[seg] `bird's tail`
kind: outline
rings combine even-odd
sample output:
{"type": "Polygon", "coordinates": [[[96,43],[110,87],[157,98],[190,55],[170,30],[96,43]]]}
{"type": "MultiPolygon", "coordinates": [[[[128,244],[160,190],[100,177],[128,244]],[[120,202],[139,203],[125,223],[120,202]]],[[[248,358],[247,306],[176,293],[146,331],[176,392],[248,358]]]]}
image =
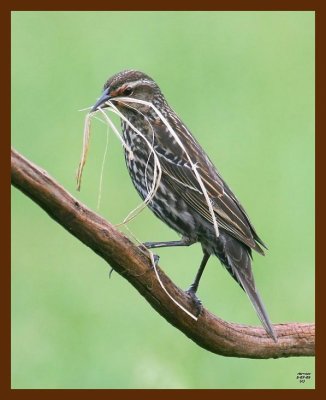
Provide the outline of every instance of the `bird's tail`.
{"type": "Polygon", "coordinates": [[[242,276],[241,272],[234,271],[237,279],[237,280],[245,291],[249,298],[264,328],[269,336],[276,342],[277,340],[277,336],[275,332],[271,323],[264,305],[256,288],[255,289],[255,285],[247,281],[246,277],[242,276]]]}
{"type": "MultiPolygon", "coordinates": [[[[223,248],[224,252],[223,263],[226,267],[228,271],[244,290],[247,294],[263,326],[267,333],[276,343],[277,337],[262,301],[255,286],[251,265],[250,251],[245,246],[241,244],[235,239],[229,237],[225,240],[223,248]]],[[[216,255],[221,259],[221,253],[216,255]]]]}

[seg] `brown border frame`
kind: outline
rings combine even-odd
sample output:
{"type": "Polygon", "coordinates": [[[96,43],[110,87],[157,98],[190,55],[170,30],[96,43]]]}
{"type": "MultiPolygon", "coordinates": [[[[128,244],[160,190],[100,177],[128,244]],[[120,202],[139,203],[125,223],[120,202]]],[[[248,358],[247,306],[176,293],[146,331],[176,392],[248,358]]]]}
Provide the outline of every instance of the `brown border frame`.
{"type": "MultiPolygon", "coordinates": [[[[324,386],[320,379],[322,375],[322,345],[317,345],[318,352],[316,374],[316,389],[301,390],[291,389],[287,390],[279,389],[275,394],[273,390],[226,390],[222,389],[208,390],[157,390],[75,389],[61,389],[59,394],[56,390],[44,389],[40,390],[36,389],[10,389],[10,267],[10,235],[3,235],[1,250],[2,274],[0,296],[3,322],[0,330],[1,356],[1,367],[0,392],[3,399],[15,398],[48,399],[60,397],[79,398],[99,398],[128,399],[132,398],[153,399],[181,399],[202,398],[207,399],[220,398],[262,398],[266,399],[278,396],[289,399],[314,398],[320,398],[324,390],[324,386]]],[[[266,0],[262,1],[256,0],[247,1],[239,0],[225,1],[201,2],[198,9],[198,3],[180,2],[176,3],[166,1],[162,4],[155,4],[158,10],[175,10],[254,11],[316,11],[316,118],[316,180],[322,180],[322,165],[318,152],[322,152],[323,131],[321,115],[325,114],[325,74],[326,68],[324,60],[325,34],[325,14],[322,0],[317,1],[301,0],[266,0]]],[[[6,99],[2,106],[5,116],[3,120],[4,132],[1,136],[1,149],[9,150],[0,159],[0,173],[3,177],[2,182],[9,186],[10,112],[10,11],[37,11],[41,10],[56,11],[132,10],[155,10],[153,2],[147,1],[129,2],[110,4],[108,0],[96,0],[92,2],[80,1],[76,4],[68,0],[57,0],[54,5],[40,0],[22,1],[1,2],[1,23],[3,44],[2,48],[3,55],[1,63],[2,89],[2,99],[6,99]]],[[[316,190],[317,231],[316,240],[316,259],[319,265],[323,262],[322,255],[317,246],[322,240],[321,223],[322,217],[318,203],[322,201],[321,184],[316,190]]],[[[10,232],[10,194],[1,196],[3,226],[9,229],[1,232],[10,232]]],[[[316,314],[320,314],[320,287],[323,281],[324,268],[317,269],[316,287],[317,291],[316,314]]],[[[318,337],[322,337],[323,319],[318,318],[318,337]]]]}

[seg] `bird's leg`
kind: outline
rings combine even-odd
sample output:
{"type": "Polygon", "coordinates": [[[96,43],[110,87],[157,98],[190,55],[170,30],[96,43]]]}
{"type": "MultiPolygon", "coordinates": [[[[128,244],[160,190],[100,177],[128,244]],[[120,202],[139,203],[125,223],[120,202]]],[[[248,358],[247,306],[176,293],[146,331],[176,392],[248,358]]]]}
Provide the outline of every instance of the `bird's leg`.
{"type": "Polygon", "coordinates": [[[182,237],[181,240],[176,241],[158,242],[146,242],[142,245],[148,249],[157,248],[170,247],[185,246],[189,246],[195,243],[196,241],[187,237],[182,237]]]}
{"type": "MultiPolygon", "coordinates": [[[[140,247],[144,247],[147,249],[160,248],[167,247],[188,246],[189,246],[195,243],[197,241],[184,236],[178,241],[158,242],[147,242],[143,243],[140,247]]],[[[153,253],[154,258],[154,262],[156,266],[157,265],[160,257],[158,255],[154,254],[153,253]]]]}
{"type": "Polygon", "coordinates": [[[208,253],[204,252],[204,255],[197,273],[194,281],[190,286],[188,290],[187,289],[187,293],[191,293],[190,292],[194,294],[196,293],[199,285],[200,280],[206,265],[208,261],[210,256],[208,253]]]}
{"type": "Polygon", "coordinates": [[[191,297],[194,302],[196,307],[197,307],[197,317],[200,313],[202,308],[202,304],[201,302],[196,295],[196,294],[199,284],[201,277],[205,268],[210,256],[211,255],[205,252],[204,251],[204,255],[194,281],[186,291],[187,294],[191,297]]]}
{"type": "MultiPolygon", "coordinates": [[[[146,249],[158,248],[169,247],[185,246],[189,246],[195,243],[195,241],[190,239],[186,237],[182,237],[181,240],[177,241],[159,242],[146,242],[141,245],[147,248],[146,249]]],[[[157,265],[159,260],[159,256],[153,253],[155,265],[157,265]]]]}

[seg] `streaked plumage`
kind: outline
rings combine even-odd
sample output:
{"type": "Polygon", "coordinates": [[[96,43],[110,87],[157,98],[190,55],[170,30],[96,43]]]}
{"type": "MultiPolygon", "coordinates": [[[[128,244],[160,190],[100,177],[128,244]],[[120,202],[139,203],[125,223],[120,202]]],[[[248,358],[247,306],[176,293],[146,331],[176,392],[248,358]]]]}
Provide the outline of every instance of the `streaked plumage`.
{"type": "MultiPolygon", "coordinates": [[[[153,145],[160,162],[162,170],[162,178],[156,194],[149,204],[152,211],[165,223],[183,236],[181,242],[170,242],[150,243],[149,247],[162,247],[170,245],[188,245],[199,241],[203,247],[204,257],[201,270],[190,290],[196,292],[201,274],[210,255],[215,254],[233,277],[246,292],[252,302],[263,325],[270,336],[275,338],[275,334],[263,305],[256,290],[251,267],[251,249],[264,254],[262,247],[265,247],[255,230],[243,208],[197,141],[167,103],[157,84],[148,76],[138,71],[129,70],[120,72],[112,77],[105,83],[103,95],[95,105],[93,111],[106,106],[106,100],[112,101],[122,113],[136,128],[140,130],[153,145]],[[219,228],[219,238],[214,231],[212,217],[202,190],[186,155],[154,110],[144,104],[119,102],[118,97],[128,97],[148,101],[158,108],[180,139],[186,151],[195,163],[209,196],[219,228]]],[[[131,149],[133,156],[125,152],[126,163],[132,180],[141,197],[145,198],[153,181],[154,157],[142,139],[122,119],[122,128],[124,139],[131,149]]]]}

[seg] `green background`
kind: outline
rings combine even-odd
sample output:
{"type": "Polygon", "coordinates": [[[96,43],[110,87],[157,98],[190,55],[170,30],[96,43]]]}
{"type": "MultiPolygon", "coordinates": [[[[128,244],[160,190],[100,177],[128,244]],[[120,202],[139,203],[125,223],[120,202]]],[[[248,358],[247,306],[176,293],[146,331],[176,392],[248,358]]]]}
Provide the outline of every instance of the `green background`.
{"type": "MultiPolygon", "coordinates": [[[[258,232],[269,248],[266,257],[254,255],[254,271],[257,284],[273,322],[314,321],[314,12],[13,12],[12,17],[12,144],[22,154],[45,169],[78,198],[96,210],[101,166],[106,140],[106,127],[95,120],[93,125],[90,152],[80,193],[76,192],[75,173],[80,156],[85,112],[77,111],[92,105],[100,95],[105,80],[118,71],[129,68],[142,70],[156,80],[170,103],[198,139],[245,207],[258,232]]],[[[12,387],[18,388],[314,388],[314,358],[296,358],[273,360],[253,360],[221,357],[203,350],[160,317],[124,279],[115,273],[109,278],[109,265],[66,232],[25,196],[13,188],[12,193],[12,387]],[[312,380],[300,385],[296,378],[298,372],[312,372],[312,380]]],[[[249,324],[260,324],[249,301],[215,258],[211,258],[199,290],[199,297],[210,310],[226,320],[249,324]]],[[[118,224],[140,201],[132,186],[127,173],[120,144],[111,131],[99,213],[118,224]]],[[[160,249],[161,266],[180,287],[185,288],[191,283],[201,258],[200,245],[189,248],[160,249]]],[[[146,210],[128,226],[140,241],[175,240],[178,236],[146,210]]]]}

